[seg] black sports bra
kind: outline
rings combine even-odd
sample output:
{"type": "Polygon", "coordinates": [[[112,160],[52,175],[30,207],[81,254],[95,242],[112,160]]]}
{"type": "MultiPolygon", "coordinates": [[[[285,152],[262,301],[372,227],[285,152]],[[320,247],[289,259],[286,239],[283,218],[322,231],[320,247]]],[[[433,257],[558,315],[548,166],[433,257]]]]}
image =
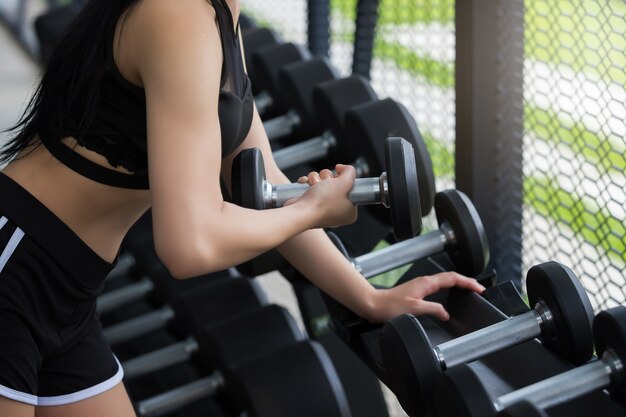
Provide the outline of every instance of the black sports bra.
{"type": "MultiPolygon", "coordinates": [[[[108,38],[111,46],[107,49],[106,63],[99,95],[95,119],[85,130],[85,134],[78,136],[81,108],[72,109],[64,124],[60,137],[52,138],[41,138],[42,142],[55,158],[78,173],[97,182],[117,187],[135,189],[149,189],[147,151],[146,103],[144,89],[130,82],[121,75],[113,57],[113,33],[108,38]],[[73,136],[79,144],[106,157],[109,164],[114,167],[122,167],[133,173],[127,174],[104,167],[89,160],[61,142],[61,137],[73,136]]],[[[222,157],[229,155],[243,142],[250,128],[253,114],[253,99],[249,80],[244,71],[239,42],[238,29],[234,26],[231,12],[224,0],[211,0],[216,13],[223,54],[223,60],[218,108],[221,133],[222,157]]]]}

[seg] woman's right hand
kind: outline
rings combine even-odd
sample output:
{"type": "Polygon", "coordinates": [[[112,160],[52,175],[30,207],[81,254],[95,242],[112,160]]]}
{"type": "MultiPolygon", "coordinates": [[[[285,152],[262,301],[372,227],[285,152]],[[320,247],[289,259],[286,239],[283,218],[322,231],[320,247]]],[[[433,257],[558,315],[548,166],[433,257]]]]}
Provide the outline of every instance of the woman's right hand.
{"type": "Polygon", "coordinates": [[[299,178],[297,183],[307,183],[312,186],[299,198],[288,201],[287,204],[304,204],[313,206],[315,215],[313,222],[316,228],[335,227],[353,223],[357,218],[357,207],[349,200],[348,195],[353,186],[354,181],[356,177],[356,172],[353,166],[337,164],[335,168],[337,175],[335,176],[332,171],[325,169],[319,172],[312,172],[305,176],[299,178]]]}

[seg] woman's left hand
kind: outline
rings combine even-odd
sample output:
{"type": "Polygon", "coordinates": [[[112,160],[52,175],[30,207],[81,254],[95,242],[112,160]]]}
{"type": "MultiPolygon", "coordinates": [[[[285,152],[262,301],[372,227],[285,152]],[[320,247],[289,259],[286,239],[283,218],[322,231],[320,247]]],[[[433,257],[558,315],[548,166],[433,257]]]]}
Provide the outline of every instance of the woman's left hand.
{"type": "Polygon", "coordinates": [[[408,313],[418,316],[426,314],[434,316],[441,320],[445,321],[449,319],[449,314],[441,304],[424,300],[424,298],[444,288],[458,287],[481,293],[486,289],[474,279],[463,276],[455,272],[443,272],[434,275],[419,277],[392,288],[377,290],[373,307],[373,313],[369,319],[375,322],[383,322],[401,314],[408,313]]]}

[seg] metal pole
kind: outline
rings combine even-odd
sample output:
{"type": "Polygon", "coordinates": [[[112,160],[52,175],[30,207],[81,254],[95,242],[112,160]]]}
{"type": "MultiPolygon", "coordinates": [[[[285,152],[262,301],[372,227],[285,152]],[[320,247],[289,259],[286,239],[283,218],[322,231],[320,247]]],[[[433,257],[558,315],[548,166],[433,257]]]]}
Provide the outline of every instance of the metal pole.
{"type": "Polygon", "coordinates": [[[524,0],[465,0],[456,2],[456,161],[455,165],[456,185],[458,189],[465,192],[474,203],[484,223],[491,251],[491,267],[497,269],[499,280],[513,280],[519,287],[521,276],[522,167],[523,117],[524,0]]]}

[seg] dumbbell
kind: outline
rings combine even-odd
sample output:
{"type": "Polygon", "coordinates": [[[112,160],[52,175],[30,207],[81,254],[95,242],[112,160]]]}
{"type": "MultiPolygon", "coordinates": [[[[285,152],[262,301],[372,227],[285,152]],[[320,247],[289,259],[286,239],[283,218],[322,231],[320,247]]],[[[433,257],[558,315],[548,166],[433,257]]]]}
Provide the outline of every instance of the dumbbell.
{"type": "Polygon", "coordinates": [[[588,361],[593,352],[593,337],[591,327],[593,311],[585,291],[574,273],[564,265],[553,261],[533,266],[528,272],[526,282],[529,301],[534,308],[530,311],[438,345],[432,345],[423,327],[414,316],[407,314],[396,317],[385,323],[380,333],[380,346],[384,367],[392,382],[392,387],[405,410],[410,416],[433,415],[432,395],[436,381],[443,371],[456,365],[473,361],[490,354],[538,337],[544,345],[558,353],[573,364],[580,364],[588,361]]]}
{"type": "Polygon", "coordinates": [[[250,80],[253,94],[258,94],[260,90],[257,86],[257,82],[252,61],[252,57],[257,51],[266,46],[278,44],[283,42],[276,32],[267,28],[254,28],[242,30],[242,38],[244,50],[244,57],[247,73],[250,80]]]}
{"type": "Polygon", "coordinates": [[[548,417],[546,413],[542,410],[538,409],[535,405],[528,401],[521,401],[508,407],[497,414],[497,417],[548,417]]]}
{"type": "Polygon", "coordinates": [[[255,102],[260,116],[265,117],[270,114],[270,110],[275,113],[284,113],[285,109],[281,102],[281,93],[278,75],[280,70],[286,65],[292,63],[307,60],[312,58],[311,53],[303,46],[290,43],[280,43],[262,47],[255,52],[252,57],[252,66],[254,67],[255,81],[259,90],[255,97],[255,102]]]}
{"type": "MultiPolygon", "coordinates": [[[[357,178],[348,196],[354,205],[382,204],[391,209],[394,232],[399,240],[415,236],[421,229],[420,200],[414,152],[410,143],[403,138],[387,138],[385,149],[386,165],[387,170],[378,177],[368,178],[357,178]]],[[[286,184],[272,185],[265,177],[265,170],[261,152],[258,148],[244,149],[233,161],[232,187],[233,191],[233,201],[244,207],[256,209],[264,209],[280,207],[288,200],[302,195],[310,186],[306,184],[286,184]]]]}
{"type": "Polygon", "coordinates": [[[159,415],[206,397],[214,395],[223,387],[227,387],[226,392],[242,410],[252,417],[305,417],[334,416],[349,417],[351,414],[346,396],[334,367],[325,350],[316,342],[306,340],[282,348],[265,355],[257,356],[225,367],[209,376],[150,398],[137,402],[136,409],[139,416],[159,415]]]}
{"type": "Polygon", "coordinates": [[[104,328],[103,333],[109,344],[114,345],[122,343],[168,326],[179,333],[188,334],[200,327],[206,322],[221,319],[247,310],[259,308],[268,302],[265,294],[256,281],[239,278],[232,278],[216,284],[176,293],[170,295],[168,304],[156,310],[104,328]]]}
{"type": "Polygon", "coordinates": [[[185,340],[125,361],[122,365],[126,381],[175,365],[188,361],[195,357],[200,369],[204,371],[220,367],[258,355],[262,355],[296,342],[306,339],[292,317],[286,309],[275,305],[267,305],[224,318],[199,329],[196,335],[190,336],[185,340]]]}
{"type": "MultiPolygon", "coordinates": [[[[414,149],[419,186],[422,216],[429,213],[432,208],[435,191],[434,176],[430,156],[414,119],[403,105],[392,99],[377,100],[366,94],[367,88],[362,87],[363,97],[359,99],[342,91],[342,83],[349,84],[347,79],[323,83],[316,91],[318,119],[323,120],[330,129],[321,136],[275,151],[273,157],[280,169],[290,168],[298,164],[308,163],[324,157],[331,164],[349,161],[353,162],[359,176],[366,176],[384,170],[385,163],[384,143],[382,139],[392,135],[402,137],[410,142],[414,149]]],[[[390,220],[386,211],[374,210],[374,214],[382,221],[388,224],[390,220]]],[[[355,85],[363,85],[359,81],[355,85]]],[[[355,77],[352,82],[360,79],[355,77]]]]}
{"type": "Polygon", "coordinates": [[[285,107],[290,109],[284,115],[264,121],[264,127],[270,141],[294,135],[301,137],[311,137],[323,133],[322,123],[317,118],[317,112],[313,103],[313,93],[315,86],[325,81],[333,80],[338,78],[337,70],[325,58],[314,58],[286,65],[279,73],[279,83],[285,107]]]}
{"type": "Polygon", "coordinates": [[[607,389],[616,400],[623,403],[626,399],[626,307],[620,306],[598,313],[593,322],[593,332],[596,348],[599,359],[517,390],[500,396],[494,402],[480,380],[468,365],[461,365],[449,370],[437,385],[435,402],[438,415],[442,417],[462,416],[485,417],[500,416],[499,412],[512,407],[521,401],[527,401],[542,410],[573,400],[589,393],[607,389]]]}
{"type": "MultiPolygon", "coordinates": [[[[368,80],[360,76],[355,75],[341,79],[326,81],[319,84],[313,89],[313,106],[317,123],[325,129],[318,136],[302,141],[298,144],[283,148],[273,152],[273,157],[278,167],[283,170],[331,156],[335,161],[352,161],[359,156],[358,151],[346,145],[344,119],[347,111],[356,105],[376,101],[377,97],[368,80]]],[[[385,134],[377,138],[378,141],[390,135],[385,134]]]]}
{"type": "Polygon", "coordinates": [[[479,274],[486,268],[489,258],[489,250],[486,234],[481,220],[473,204],[465,194],[457,190],[451,189],[437,193],[434,200],[435,213],[439,224],[439,229],[433,231],[351,259],[349,254],[340,239],[332,232],[328,233],[334,243],[364,277],[369,278],[441,252],[446,252],[454,263],[456,271],[469,276],[475,276],[479,274]]]}

